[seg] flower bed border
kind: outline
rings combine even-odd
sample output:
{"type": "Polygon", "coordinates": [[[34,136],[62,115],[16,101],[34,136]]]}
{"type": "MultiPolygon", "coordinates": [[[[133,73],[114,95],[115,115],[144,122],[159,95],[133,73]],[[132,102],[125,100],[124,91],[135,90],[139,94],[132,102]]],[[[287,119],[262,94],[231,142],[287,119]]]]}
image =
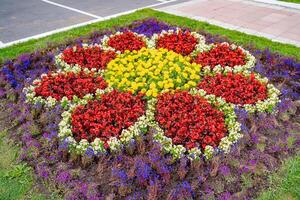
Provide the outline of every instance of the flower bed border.
{"type": "MultiPolygon", "coordinates": [[[[163,131],[154,119],[155,111],[155,106],[157,99],[154,98],[147,101],[146,114],[140,117],[135,124],[127,129],[122,131],[120,138],[112,137],[109,141],[109,146],[112,151],[116,151],[140,134],[142,129],[152,127],[158,132],[154,135],[154,139],[163,145],[164,152],[171,153],[174,159],[178,159],[188,150],[181,145],[176,145],[172,144],[172,140],[164,135],[163,131]]],[[[213,155],[221,151],[228,153],[232,144],[236,143],[242,136],[240,133],[240,125],[236,120],[236,116],[234,112],[235,105],[231,103],[227,103],[223,98],[212,95],[207,95],[205,91],[193,88],[189,92],[193,95],[198,95],[208,100],[210,104],[214,105],[219,109],[225,113],[225,122],[228,132],[228,136],[224,137],[217,148],[207,145],[203,152],[198,148],[193,148],[188,151],[188,157],[191,159],[199,159],[202,153],[206,159],[210,159],[213,155]]],[[[59,137],[70,145],[70,151],[74,151],[80,154],[84,153],[87,149],[91,148],[95,153],[104,152],[103,143],[98,137],[91,143],[84,139],[77,143],[72,136],[70,121],[71,114],[74,108],[79,105],[85,105],[89,100],[100,99],[102,94],[109,92],[113,90],[109,85],[105,90],[98,89],[95,94],[87,94],[81,99],[75,96],[70,102],[65,96],[61,101],[61,105],[65,110],[62,115],[63,119],[59,125],[59,137]]],[[[227,66],[223,68],[219,64],[212,69],[208,66],[202,67],[199,76],[212,76],[218,73],[226,74],[229,72],[237,73],[241,72],[247,76],[251,75],[249,69],[255,64],[255,58],[249,52],[240,47],[250,57],[246,65],[231,67],[227,66]]],[[[244,107],[248,112],[263,111],[271,111],[270,107],[274,107],[279,101],[279,91],[272,85],[268,83],[268,96],[269,98],[254,105],[245,105],[244,107]]],[[[70,65],[61,60],[62,52],[56,57],[56,62],[62,69],[58,72],[73,72],[77,73],[82,70],[87,73],[91,72],[95,72],[102,77],[105,69],[101,70],[83,68],[77,64],[70,65]]],[[[34,85],[24,90],[29,102],[34,103],[40,102],[50,107],[53,107],[57,102],[50,97],[46,99],[37,98],[33,98],[34,92],[34,85]]],[[[193,55],[197,52],[213,48],[214,44],[210,45],[205,45],[205,39],[201,40],[203,36],[194,32],[190,32],[198,35],[197,36],[199,39],[197,47],[189,56],[193,55]]],[[[114,50],[106,44],[110,37],[124,32],[117,32],[109,36],[104,36],[101,44],[90,45],[84,44],[84,48],[98,46],[103,49],[114,50]]],[[[146,36],[133,32],[136,36],[141,36],[147,40],[146,44],[146,48],[155,48],[155,39],[159,34],[154,35],[149,41],[146,36]]],[[[267,78],[256,75],[257,79],[262,82],[267,83],[267,78]]],[[[160,34],[173,34],[175,30],[162,31],[160,34]]],[[[233,48],[239,47],[233,44],[231,44],[233,48]]],[[[175,31],[182,31],[178,27],[175,31]]],[[[122,54],[118,50],[117,54],[122,54]]]]}

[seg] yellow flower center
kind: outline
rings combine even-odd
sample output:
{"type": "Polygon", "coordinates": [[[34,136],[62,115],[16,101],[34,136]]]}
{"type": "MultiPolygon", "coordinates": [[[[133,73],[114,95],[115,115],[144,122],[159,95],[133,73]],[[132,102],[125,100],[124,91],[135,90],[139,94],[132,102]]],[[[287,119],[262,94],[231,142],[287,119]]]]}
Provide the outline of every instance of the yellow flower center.
{"type": "Polygon", "coordinates": [[[138,51],[126,51],[122,54],[118,55],[115,59],[108,63],[107,68],[104,73],[104,77],[110,86],[118,89],[122,91],[130,91],[133,93],[143,92],[147,97],[156,97],[159,93],[180,90],[187,90],[196,86],[200,79],[200,74],[201,65],[194,63],[190,63],[190,58],[165,49],[151,49],[143,48],[138,51]]]}

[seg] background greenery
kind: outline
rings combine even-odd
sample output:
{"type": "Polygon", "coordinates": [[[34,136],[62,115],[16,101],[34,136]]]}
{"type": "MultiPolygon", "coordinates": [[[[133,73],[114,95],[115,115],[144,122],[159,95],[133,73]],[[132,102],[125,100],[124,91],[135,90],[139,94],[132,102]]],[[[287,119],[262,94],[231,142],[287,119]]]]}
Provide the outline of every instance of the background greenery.
{"type": "MultiPolygon", "coordinates": [[[[284,55],[294,57],[300,61],[300,48],[287,44],[278,43],[265,38],[246,34],[236,31],[226,29],[203,22],[182,17],[172,15],[150,9],[144,9],[133,13],[108,20],[77,28],[67,31],[55,34],[36,40],[32,40],[5,48],[0,50],[0,62],[4,62],[7,59],[11,59],[23,53],[27,53],[35,51],[42,48],[46,48],[49,43],[60,43],[67,39],[74,39],[100,29],[111,29],[116,26],[130,25],[133,21],[146,18],[153,17],[166,22],[172,25],[187,27],[196,31],[202,29],[212,34],[217,34],[226,36],[237,44],[242,45],[252,43],[256,48],[261,49],[269,48],[270,50],[279,52],[284,55]]],[[[32,169],[23,163],[18,163],[16,159],[18,155],[18,147],[12,145],[8,140],[6,136],[6,131],[2,131],[0,134],[0,196],[0,200],[23,199],[44,199],[43,195],[37,194],[34,190],[34,185],[32,169]]],[[[287,199],[300,199],[300,155],[293,157],[284,162],[282,169],[276,174],[274,174],[269,177],[272,187],[263,193],[258,199],[262,200],[287,199]]],[[[293,0],[299,2],[300,0],[293,0]]]]}
{"type": "Polygon", "coordinates": [[[280,0],[282,1],[296,3],[300,3],[300,0],[280,0]]]}

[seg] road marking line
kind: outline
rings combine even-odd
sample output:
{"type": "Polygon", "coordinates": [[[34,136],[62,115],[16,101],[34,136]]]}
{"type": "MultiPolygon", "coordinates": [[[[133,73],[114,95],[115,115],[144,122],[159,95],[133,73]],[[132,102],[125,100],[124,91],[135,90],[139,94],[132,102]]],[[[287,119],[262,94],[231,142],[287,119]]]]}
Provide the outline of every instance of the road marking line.
{"type": "Polygon", "coordinates": [[[156,0],[163,3],[169,3],[177,1],[178,0],[156,0]]]}
{"type": "MultiPolygon", "coordinates": [[[[123,15],[129,14],[141,9],[153,7],[163,5],[171,2],[178,1],[176,0],[169,0],[171,1],[167,1],[150,5],[127,11],[118,13],[113,15],[111,15],[104,17],[99,18],[85,22],[69,26],[57,29],[32,36],[21,39],[6,43],[2,46],[0,46],[0,49],[20,43],[25,42],[29,40],[42,38],[53,34],[69,30],[75,28],[95,23],[117,17],[123,15]]],[[[44,1],[46,0],[42,0],[44,1]]]]}
{"type": "Polygon", "coordinates": [[[158,0],[156,1],[163,2],[167,2],[171,0],[158,0]]]}
{"type": "Polygon", "coordinates": [[[40,0],[46,3],[54,5],[60,7],[73,11],[89,16],[97,19],[102,19],[102,17],[100,16],[95,15],[81,10],[67,6],[60,4],[47,0],[40,0]]]}

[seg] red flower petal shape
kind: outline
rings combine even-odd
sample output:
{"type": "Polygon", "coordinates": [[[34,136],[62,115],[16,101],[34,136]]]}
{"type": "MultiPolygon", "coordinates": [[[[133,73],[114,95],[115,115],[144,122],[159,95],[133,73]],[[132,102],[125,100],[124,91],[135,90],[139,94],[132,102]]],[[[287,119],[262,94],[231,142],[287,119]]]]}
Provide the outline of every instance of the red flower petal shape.
{"type": "Polygon", "coordinates": [[[246,54],[239,48],[234,49],[234,50],[230,48],[230,46],[226,44],[218,44],[217,46],[210,50],[211,51],[199,53],[193,61],[204,66],[209,66],[212,68],[216,67],[215,66],[220,64],[223,67],[227,66],[232,67],[236,66],[237,65],[245,65],[246,63],[246,54]]]}
{"type": "Polygon", "coordinates": [[[124,33],[117,35],[115,35],[110,38],[109,39],[107,44],[111,47],[123,53],[126,50],[132,51],[135,50],[139,50],[144,47],[146,47],[146,43],[143,41],[141,37],[137,36],[132,32],[124,32],[124,33]]]}
{"type": "Polygon", "coordinates": [[[78,107],[73,111],[72,116],[72,131],[75,139],[79,141],[82,139],[86,139],[90,142],[94,141],[95,138],[98,138],[105,142],[106,142],[112,137],[119,137],[123,129],[126,129],[135,123],[139,117],[143,115],[145,112],[146,101],[142,99],[142,95],[135,96],[130,93],[125,93],[114,91],[113,92],[102,95],[100,100],[94,100],[90,101],[87,105],[78,107]]]}
{"type": "Polygon", "coordinates": [[[211,77],[212,76],[206,77],[198,84],[198,88],[205,90],[209,94],[213,94],[219,97],[224,98],[227,102],[244,105],[245,104],[255,104],[259,100],[263,100],[267,98],[267,90],[266,85],[256,80],[253,73],[250,77],[246,77],[242,74],[238,73],[239,74],[228,73],[227,75],[219,74],[215,76],[211,77]]]}
{"type": "Polygon", "coordinates": [[[76,49],[75,52],[73,48],[68,48],[63,51],[62,58],[66,63],[71,64],[77,64],[84,68],[88,68],[89,69],[93,68],[100,69],[105,69],[105,68],[108,63],[109,62],[116,57],[116,53],[112,51],[105,51],[103,50],[98,46],[84,48],[76,45],[76,49]]]}
{"type": "Polygon", "coordinates": [[[169,35],[167,34],[162,36],[158,38],[157,43],[157,48],[163,48],[174,51],[175,52],[181,54],[185,56],[189,54],[194,51],[195,47],[197,44],[197,38],[194,37],[191,33],[187,31],[185,32],[179,31],[179,33],[174,33],[169,35]]]}
{"type": "Polygon", "coordinates": [[[167,137],[172,138],[173,144],[180,144],[189,149],[196,147],[204,149],[206,145],[217,146],[222,138],[226,136],[227,132],[224,121],[224,113],[215,109],[203,98],[199,96],[194,96],[185,91],[181,92],[177,92],[174,94],[165,93],[159,96],[156,108],[156,120],[164,130],[167,137]]]}
{"type": "Polygon", "coordinates": [[[47,74],[49,75],[43,77],[40,84],[35,89],[36,96],[41,96],[45,98],[51,96],[57,100],[61,100],[65,95],[70,101],[74,95],[78,96],[80,98],[84,97],[87,93],[95,93],[97,89],[104,89],[108,86],[102,77],[96,77],[92,74],[87,74],[82,71],[80,73],[76,74],[72,72],[66,73],[61,73],[57,75],[47,74]]]}

